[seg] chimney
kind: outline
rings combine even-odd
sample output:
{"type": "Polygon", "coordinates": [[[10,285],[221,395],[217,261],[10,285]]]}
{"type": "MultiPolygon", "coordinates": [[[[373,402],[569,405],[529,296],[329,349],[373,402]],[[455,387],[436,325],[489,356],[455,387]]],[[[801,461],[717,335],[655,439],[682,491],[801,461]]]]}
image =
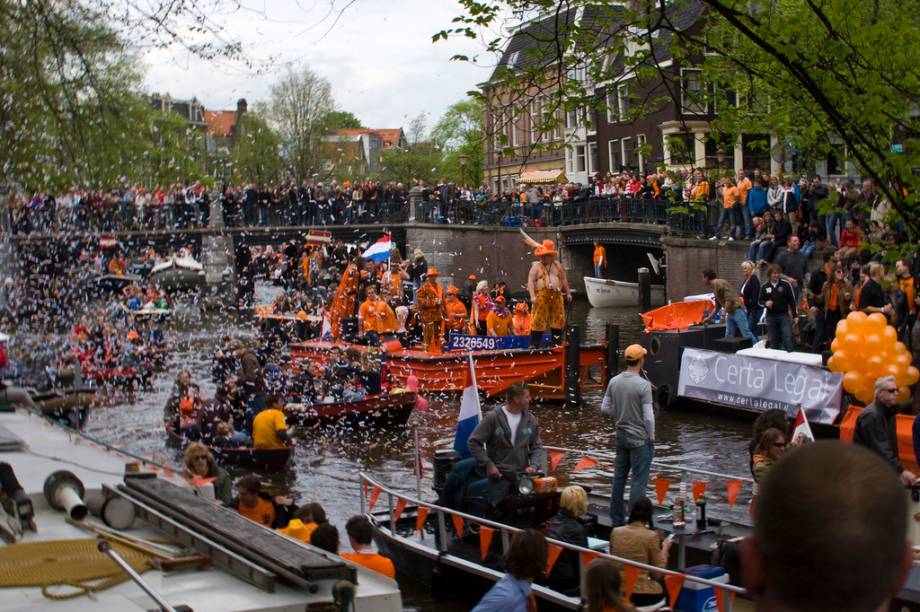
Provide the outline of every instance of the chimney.
{"type": "Polygon", "coordinates": [[[237,115],[238,117],[244,114],[248,111],[248,106],[247,102],[244,98],[240,98],[237,102],[237,115]]]}

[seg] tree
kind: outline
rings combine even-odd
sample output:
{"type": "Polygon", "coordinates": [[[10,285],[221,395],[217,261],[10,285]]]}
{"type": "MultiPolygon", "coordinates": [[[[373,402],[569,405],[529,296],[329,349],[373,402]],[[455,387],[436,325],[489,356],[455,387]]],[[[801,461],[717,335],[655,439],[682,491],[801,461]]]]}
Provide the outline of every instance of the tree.
{"type": "Polygon", "coordinates": [[[431,184],[443,175],[443,152],[440,146],[427,140],[427,113],[421,113],[411,121],[407,133],[408,144],[404,147],[391,147],[381,151],[381,164],[380,177],[386,180],[395,180],[411,187],[417,181],[423,181],[427,184],[431,184]]]}
{"type": "Polygon", "coordinates": [[[270,124],[280,136],[282,156],[288,171],[299,183],[320,170],[322,153],[322,139],[326,132],[326,118],[333,109],[330,83],[314,73],[306,66],[297,71],[290,71],[271,87],[265,114],[270,124]]]}
{"type": "Polygon", "coordinates": [[[340,111],[336,110],[328,113],[326,117],[326,125],[328,133],[333,133],[339,129],[363,129],[365,127],[357,117],[348,111],[340,111]]]}
{"type": "MultiPolygon", "coordinates": [[[[839,141],[860,174],[873,179],[894,208],[894,220],[904,222],[913,239],[920,238],[920,217],[915,213],[920,181],[914,170],[920,166],[920,130],[916,110],[920,105],[920,78],[916,63],[916,49],[920,48],[920,15],[912,4],[890,0],[821,0],[635,0],[624,4],[587,0],[459,0],[464,10],[451,27],[434,34],[434,40],[487,35],[487,50],[500,51],[504,40],[492,34],[507,16],[517,23],[542,19],[537,43],[520,67],[499,66],[490,85],[530,96],[536,91],[553,95],[554,103],[546,119],[560,107],[600,110],[606,109],[596,90],[630,81],[645,95],[632,101],[631,116],[653,112],[665,100],[678,105],[685,92],[677,66],[695,66],[703,69],[698,105],[717,101],[723,110],[712,126],[716,138],[733,142],[746,126],[771,129],[792,150],[818,156],[839,141]],[[590,13],[591,20],[575,17],[590,13]]],[[[458,54],[458,61],[475,61],[458,54]]]]}
{"type": "Polygon", "coordinates": [[[275,182],[282,176],[284,166],[281,157],[281,139],[271,128],[263,117],[253,112],[247,112],[241,116],[237,129],[237,146],[231,150],[231,162],[233,166],[233,176],[236,181],[242,183],[267,184],[275,182]]]}
{"type": "Polygon", "coordinates": [[[482,182],[483,166],[483,142],[484,136],[482,124],[483,110],[481,102],[475,98],[468,98],[451,105],[432,130],[431,139],[444,153],[442,164],[445,177],[459,184],[464,183],[477,186],[482,182]],[[461,161],[465,162],[461,168],[461,161]]]}

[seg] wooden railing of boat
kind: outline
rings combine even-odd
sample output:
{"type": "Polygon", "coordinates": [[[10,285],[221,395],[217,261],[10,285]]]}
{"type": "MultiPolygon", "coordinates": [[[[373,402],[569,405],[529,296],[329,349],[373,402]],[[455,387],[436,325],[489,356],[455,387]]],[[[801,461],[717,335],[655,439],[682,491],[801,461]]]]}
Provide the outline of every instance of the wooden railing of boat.
{"type": "MultiPolygon", "coordinates": [[[[395,490],[361,471],[360,476],[361,512],[374,520],[371,496],[376,503],[381,495],[385,495],[388,519],[386,528],[376,521],[376,529],[386,529],[389,537],[404,545],[417,547],[416,543],[400,535],[394,527],[397,522],[396,506],[403,503],[403,511],[413,508],[428,508],[427,522],[434,515],[438,532],[437,544],[430,547],[430,558],[495,582],[502,578],[503,573],[449,552],[450,526],[456,517],[462,520],[464,525],[472,524],[492,528],[501,539],[503,550],[508,550],[512,536],[524,530],[484,518],[416,499],[395,490]]],[[[734,585],[701,578],[686,573],[650,565],[557,540],[547,538],[548,543],[561,549],[572,551],[582,559],[607,558],[618,563],[663,576],[683,576],[683,580],[711,587],[723,603],[719,610],[731,612],[734,596],[745,593],[744,589],[734,585]]],[[[568,596],[542,585],[534,584],[532,588],[537,597],[567,609],[583,610],[582,598],[568,596]]],[[[580,583],[587,562],[578,563],[580,583]]]]}

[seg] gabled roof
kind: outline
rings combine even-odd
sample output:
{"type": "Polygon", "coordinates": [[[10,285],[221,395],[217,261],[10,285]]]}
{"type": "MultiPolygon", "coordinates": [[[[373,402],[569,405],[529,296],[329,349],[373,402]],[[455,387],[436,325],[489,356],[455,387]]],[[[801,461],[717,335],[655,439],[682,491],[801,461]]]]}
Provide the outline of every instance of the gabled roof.
{"type": "Polygon", "coordinates": [[[208,134],[222,137],[226,137],[230,135],[237,121],[237,111],[206,111],[204,113],[204,119],[207,126],[207,130],[208,134]]]}

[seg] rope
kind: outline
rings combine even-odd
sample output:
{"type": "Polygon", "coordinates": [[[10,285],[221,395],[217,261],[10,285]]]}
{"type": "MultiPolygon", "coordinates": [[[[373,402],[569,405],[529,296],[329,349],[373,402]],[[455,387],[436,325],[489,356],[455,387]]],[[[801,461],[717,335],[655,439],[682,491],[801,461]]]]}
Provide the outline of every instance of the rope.
{"type": "MultiPolygon", "coordinates": [[[[23,587],[40,587],[43,595],[50,600],[66,600],[108,589],[129,579],[128,575],[110,558],[97,550],[97,539],[80,539],[76,540],[57,540],[20,543],[0,549],[0,588],[23,587]],[[52,587],[71,587],[71,591],[51,592],[52,587]]],[[[149,556],[133,548],[110,541],[112,548],[139,574],[151,569],[148,563],[149,556]]]]}

